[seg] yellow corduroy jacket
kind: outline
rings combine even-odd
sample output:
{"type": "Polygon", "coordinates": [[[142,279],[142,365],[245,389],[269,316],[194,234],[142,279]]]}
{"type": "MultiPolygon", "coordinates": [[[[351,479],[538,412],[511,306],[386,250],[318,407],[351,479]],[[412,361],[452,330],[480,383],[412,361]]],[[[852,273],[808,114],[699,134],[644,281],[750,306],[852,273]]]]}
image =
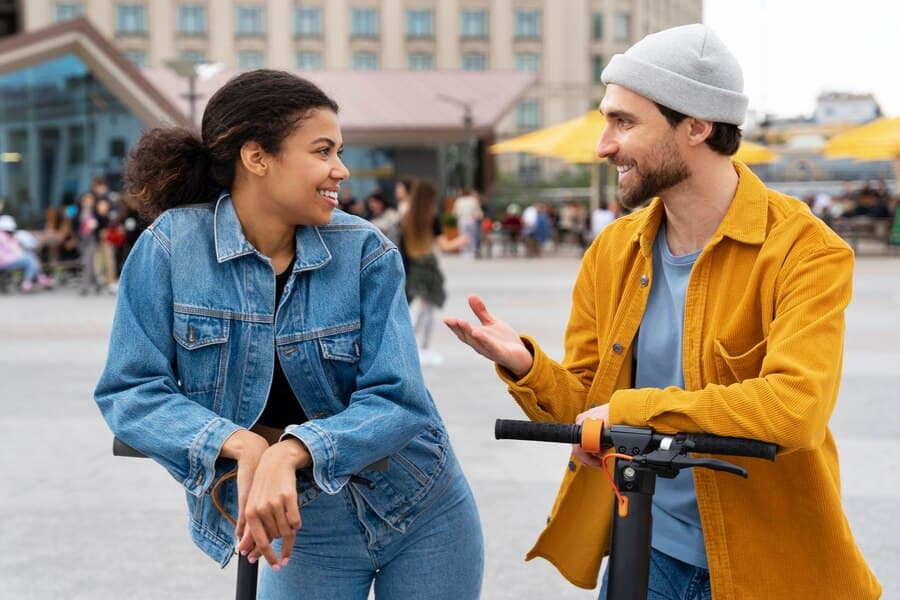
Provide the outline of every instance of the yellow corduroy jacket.
{"type": "MultiPolygon", "coordinates": [[[[768,189],[744,164],[734,162],[740,183],[729,211],[695,262],[686,294],[683,343],[684,389],[632,389],[632,350],[652,281],[652,248],[664,210],[660,200],[608,226],[586,253],[575,284],[562,364],[550,359],[531,337],[522,337],[534,350],[534,365],[520,381],[498,369],[516,401],[531,420],[569,422],[593,405],[610,402],[610,421],[615,424],[650,426],[662,432],[703,432],[769,441],[781,447],[776,462],[726,457],[749,471],[749,479],[702,469],[693,470],[714,599],[878,599],[882,590],[857,547],[842,508],[837,450],[828,423],[837,397],[841,372],[845,309],[850,301],[854,258],[851,249],[800,202],[768,189]]],[[[594,588],[602,557],[609,552],[613,492],[601,472],[576,462],[567,468],[547,525],[527,558],[548,558],[575,586],[594,588]]]]}

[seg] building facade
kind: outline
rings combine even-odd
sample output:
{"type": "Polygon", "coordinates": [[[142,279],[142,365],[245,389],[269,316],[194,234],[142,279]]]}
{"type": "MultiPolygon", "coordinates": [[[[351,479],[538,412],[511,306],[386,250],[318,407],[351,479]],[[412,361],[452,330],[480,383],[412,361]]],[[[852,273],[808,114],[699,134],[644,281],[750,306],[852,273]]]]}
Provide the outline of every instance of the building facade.
{"type": "MultiPolygon", "coordinates": [[[[220,63],[229,68],[269,68],[313,70],[517,70],[535,73],[538,81],[496,129],[500,139],[576,117],[595,107],[602,96],[601,71],[613,54],[620,52],[650,32],[702,20],[702,0],[92,0],[30,0],[22,3],[21,24],[25,32],[84,15],[138,67],[158,67],[175,58],[201,63],[220,63]]],[[[501,169],[508,170],[514,160],[527,166],[527,157],[501,157],[501,169]]]]}

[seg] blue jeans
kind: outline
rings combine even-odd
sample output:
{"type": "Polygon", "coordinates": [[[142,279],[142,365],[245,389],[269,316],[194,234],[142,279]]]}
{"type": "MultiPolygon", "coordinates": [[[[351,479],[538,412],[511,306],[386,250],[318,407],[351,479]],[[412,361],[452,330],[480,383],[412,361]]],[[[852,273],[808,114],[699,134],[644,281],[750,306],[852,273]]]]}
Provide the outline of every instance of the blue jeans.
{"type": "MultiPolygon", "coordinates": [[[[685,563],[652,548],[648,584],[647,600],[711,600],[711,590],[708,570],[685,563]]],[[[599,600],[607,600],[608,574],[608,569],[604,574],[600,591],[599,600]]]]}
{"type": "Polygon", "coordinates": [[[410,524],[405,533],[399,533],[380,519],[349,484],[336,495],[321,494],[301,509],[302,524],[288,565],[275,573],[261,560],[259,598],[266,600],[313,598],[320,600],[365,600],[373,583],[376,598],[407,600],[426,598],[438,600],[476,600],[480,594],[484,562],[481,526],[473,496],[465,479],[457,467],[457,474],[449,479],[449,486],[410,524]]]}

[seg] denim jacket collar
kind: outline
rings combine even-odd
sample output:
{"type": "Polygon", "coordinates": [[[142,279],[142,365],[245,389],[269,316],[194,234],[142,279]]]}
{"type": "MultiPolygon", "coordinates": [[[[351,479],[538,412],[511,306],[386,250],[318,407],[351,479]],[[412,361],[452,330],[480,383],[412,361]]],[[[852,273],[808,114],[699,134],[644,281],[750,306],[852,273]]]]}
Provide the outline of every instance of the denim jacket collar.
{"type": "MultiPolygon", "coordinates": [[[[227,190],[223,190],[220,194],[215,206],[215,243],[217,262],[222,263],[237,257],[256,252],[255,248],[245,237],[230,194],[227,190]]],[[[296,228],[294,272],[316,269],[325,265],[333,259],[316,226],[300,226],[296,228]]]]}

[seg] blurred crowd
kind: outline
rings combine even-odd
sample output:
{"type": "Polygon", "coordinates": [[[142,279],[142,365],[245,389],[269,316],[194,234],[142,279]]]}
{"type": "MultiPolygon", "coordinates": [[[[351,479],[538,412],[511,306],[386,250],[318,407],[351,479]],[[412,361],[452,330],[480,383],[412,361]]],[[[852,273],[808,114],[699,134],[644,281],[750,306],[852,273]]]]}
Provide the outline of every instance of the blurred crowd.
{"type": "Polygon", "coordinates": [[[147,224],[125,198],[111,192],[104,177],[93,177],[90,189],[80,194],[75,202],[47,209],[43,230],[22,230],[11,215],[0,215],[0,292],[8,292],[16,286],[24,294],[60,285],[74,283],[82,295],[106,293],[115,295],[121,268],[131,248],[147,224]]]}
{"type": "MultiPolygon", "coordinates": [[[[47,209],[44,228],[39,230],[20,229],[12,215],[0,214],[0,293],[16,289],[28,293],[64,284],[76,284],[81,294],[116,294],[120,270],[131,248],[147,224],[125,198],[111,191],[103,177],[98,176],[74,202],[47,209]]],[[[617,203],[601,201],[593,211],[582,202],[571,200],[557,203],[535,202],[523,208],[516,203],[492,207],[477,190],[465,190],[457,196],[448,197],[437,203],[433,218],[433,233],[441,242],[440,251],[457,253],[469,258],[518,257],[536,257],[568,248],[578,254],[584,251],[602,230],[623,213],[617,203]]],[[[846,237],[864,235],[887,241],[900,199],[897,195],[892,196],[884,182],[880,181],[857,186],[848,183],[840,195],[812,194],[805,199],[811,211],[846,237]]],[[[399,246],[401,237],[401,223],[415,178],[405,177],[397,181],[392,194],[376,189],[361,199],[354,197],[348,187],[342,190],[339,202],[343,210],[369,220],[399,246]]]]}

